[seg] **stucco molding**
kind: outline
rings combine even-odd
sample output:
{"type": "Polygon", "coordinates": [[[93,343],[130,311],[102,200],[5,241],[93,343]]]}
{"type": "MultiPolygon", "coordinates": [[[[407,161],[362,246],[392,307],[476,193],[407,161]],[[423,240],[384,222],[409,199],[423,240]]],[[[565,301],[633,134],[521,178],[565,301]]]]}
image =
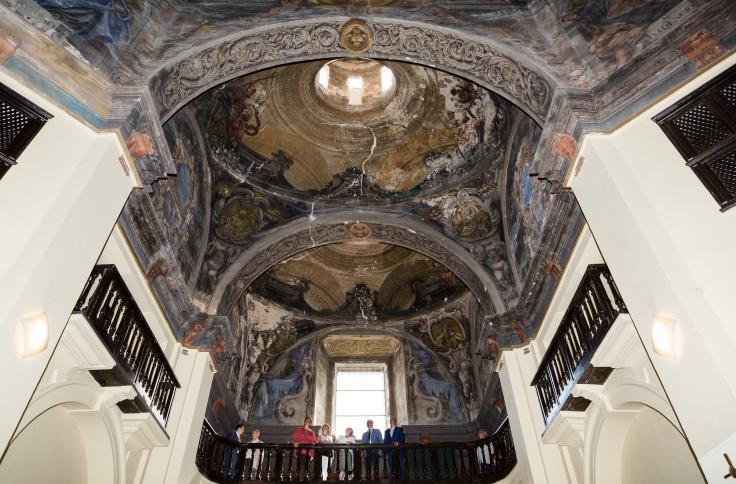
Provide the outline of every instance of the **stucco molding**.
{"type": "MultiPolygon", "coordinates": [[[[328,19],[323,18],[267,26],[250,30],[191,51],[159,70],[149,83],[162,122],[191,100],[212,87],[234,78],[265,68],[292,62],[355,55],[344,48],[340,41],[340,31],[347,18],[328,19]]],[[[368,23],[373,33],[373,41],[369,49],[359,55],[367,57],[402,60],[437,68],[459,75],[502,95],[521,108],[541,124],[546,116],[556,84],[542,69],[523,57],[506,52],[499,44],[488,38],[483,39],[462,34],[452,30],[421,23],[377,19],[368,23]]]]}

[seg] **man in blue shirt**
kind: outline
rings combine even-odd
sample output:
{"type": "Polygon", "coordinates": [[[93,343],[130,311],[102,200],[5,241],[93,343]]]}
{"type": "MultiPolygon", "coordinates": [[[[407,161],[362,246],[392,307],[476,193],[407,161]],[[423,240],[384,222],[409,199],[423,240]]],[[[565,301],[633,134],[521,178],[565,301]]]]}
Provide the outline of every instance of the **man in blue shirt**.
{"type": "MultiPolygon", "coordinates": [[[[368,450],[365,454],[365,480],[379,479],[379,451],[375,450],[368,450]]],[[[369,419],[366,424],[368,429],[362,436],[361,444],[382,444],[383,440],[379,429],[373,429],[373,421],[369,419]]]]}
{"type": "MultiPolygon", "coordinates": [[[[405,443],[405,435],[403,429],[397,426],[397,421],[396,417],[390,417],[390,428],[385,430],[384,441],[386,444],[391,443],[395,446],[405,443]]],[[[399,469],[399,478],[403,480],[404,476],[403,462],[404,458],[404,450],[400,449],[396,451],[392,449],[388,451],[387,461],[391,476],[395,477],[394,460],[393,458],[396,453],[398,457],[398,461],[396,464],[399,469]]]]}

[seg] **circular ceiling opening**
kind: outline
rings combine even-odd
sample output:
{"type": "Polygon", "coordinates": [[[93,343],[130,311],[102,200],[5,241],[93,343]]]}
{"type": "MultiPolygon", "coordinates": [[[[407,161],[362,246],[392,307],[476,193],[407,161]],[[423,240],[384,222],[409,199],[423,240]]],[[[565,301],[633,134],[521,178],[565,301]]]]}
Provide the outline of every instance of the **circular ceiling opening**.
{"type": "Polygon", "coordinates": [[[395,91],[396,85],[396,79],[391,69],[387,66],[375,60],[355,58],[331,60],[322,66],[315,77],[315,87],[319,97],[329,105],[335,108],[352,112],[359,111],[367,111],[385,105],[391,98],[395,91]]]}

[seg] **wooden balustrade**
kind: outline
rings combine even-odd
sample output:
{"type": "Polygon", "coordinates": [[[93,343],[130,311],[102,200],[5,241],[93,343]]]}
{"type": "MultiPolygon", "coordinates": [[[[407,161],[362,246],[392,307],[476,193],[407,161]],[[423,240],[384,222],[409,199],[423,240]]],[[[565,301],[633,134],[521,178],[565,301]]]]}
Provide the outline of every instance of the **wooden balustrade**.
{"type": "Polygon", "coordinates": [[[175,389],[180,387],[175,375],[155,337],[114,265],[98,265],[93,270],[75,307],[75,312],[82,313],[95,330],[117,363],[116,369],[124,375],[126,381],[135,388],[139,396],[138,408],[142,405],[149,410],[165,426],[172,405],[175,389]]]}
{"type": "Polygon", "coordinates": [[[542,360],[532,383],[536,390],[546,425],[550,422],[570,394],[571,390],[589,364],[596,350],[619,314],[628,311],[606,265],[596,264],[588,267],[552,340],[542,360]]]}
{"type": "Polygon", "coordinates": [[[216,434],[207,421],[203,423],[196,459],[200,472],[211,481],[224,484],[248,481],[269,481],[370,480],[415,481],[422,480],[449,481],[496,482],[507,476],[516,465],[516,456],[508,420],[493,435],[485,439],[471,442],[454,442],[429,444],[409,443],[396,445],[386,444],[330,444],[300,445],[296,447],[292,444],[254,444],[236,443],[216,434]]]}

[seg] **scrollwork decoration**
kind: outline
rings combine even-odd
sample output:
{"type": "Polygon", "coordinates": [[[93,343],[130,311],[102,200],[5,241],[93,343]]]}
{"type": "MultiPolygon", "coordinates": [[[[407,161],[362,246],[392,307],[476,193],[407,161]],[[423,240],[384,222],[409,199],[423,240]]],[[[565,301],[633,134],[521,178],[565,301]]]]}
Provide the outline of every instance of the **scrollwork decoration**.
{"type": "MultiPolygon", "coordinates": [[[[265,67],[293,61],[351,54],[341,42],[340,34],[345,25],[340,22],[307,22],[247,33],[240,38],[224,40],[220,44],[203,49],[162,69],[153,77],[150,87],[159,108],[160,119],[165,120],[187,102],[208,89],[230,79],[265,67]]],[[[554,86],[546,78],[519,59],[513,58],[489,44],[448,31],[435,29],[428,25],[412,26],[388,22],[363,23],[365,38],[371,38],[367,32],[372,32],[372,41],[362,55],[370,57],[409,59],[415,62],[456,72],[508,97],[539,122],[545,119],[549,107],[554,86]]]]}

